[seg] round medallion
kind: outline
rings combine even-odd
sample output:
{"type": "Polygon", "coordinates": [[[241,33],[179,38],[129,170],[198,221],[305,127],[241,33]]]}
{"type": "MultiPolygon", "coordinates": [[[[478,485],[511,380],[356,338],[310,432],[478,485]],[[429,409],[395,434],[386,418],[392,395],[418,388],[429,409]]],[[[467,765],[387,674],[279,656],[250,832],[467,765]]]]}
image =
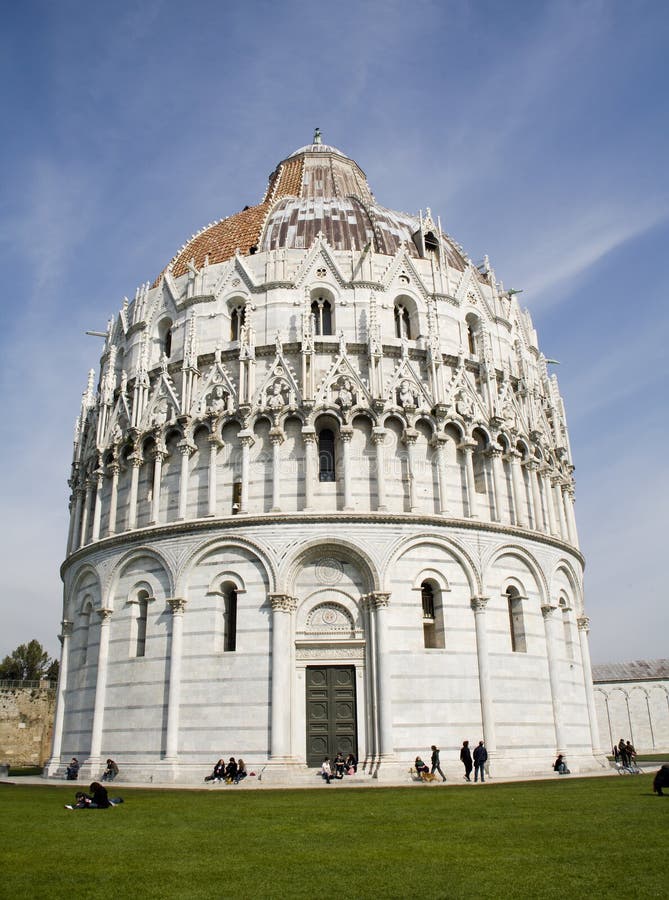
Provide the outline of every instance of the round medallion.
{"type": "Polygon", "coordinates": [[[336,584],[343,578],[343,565],[337,560],[330,557],[324,557],[317,562],[316,567],[316,578],[321,584],[332,585],[336,584]]]}
{"type": "Polygon", "coordinates": [[[327,624],[331,625],[335,623],[337,619],[337,615],[335,611],[331,609],[325,609],[323,612],[323,621],[327,624]]]}

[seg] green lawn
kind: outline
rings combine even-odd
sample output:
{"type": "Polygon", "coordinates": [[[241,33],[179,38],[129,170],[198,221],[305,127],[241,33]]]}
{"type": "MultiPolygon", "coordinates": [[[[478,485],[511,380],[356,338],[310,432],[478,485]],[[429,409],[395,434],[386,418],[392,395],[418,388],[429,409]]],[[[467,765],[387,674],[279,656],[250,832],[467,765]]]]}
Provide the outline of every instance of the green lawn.
{"type": "Polygon", "coordinates": [[[223,786],[206,791],[132,790],[113,784],[110,793],[125,796],[125,805],[106,811],[67,811],[63,807],[78,786],[0,786],[0,898],[134,897],[147,898],[329,898],[626,897],[667,897],[669,886],[666,843],[669,818],[669,800],[652,794],[652,776],[638,776],[444,787],[427,785],[403,788],[348,789],[340,785],[304,790],[246,790],[223,786]]]}

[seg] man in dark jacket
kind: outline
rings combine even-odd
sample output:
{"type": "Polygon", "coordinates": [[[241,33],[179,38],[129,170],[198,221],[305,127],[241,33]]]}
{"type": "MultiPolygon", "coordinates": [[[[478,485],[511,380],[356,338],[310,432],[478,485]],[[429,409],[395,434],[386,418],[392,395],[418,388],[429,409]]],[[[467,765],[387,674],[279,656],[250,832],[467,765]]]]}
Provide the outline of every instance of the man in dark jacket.
{"type": "Polygon", "coordinates": [[[663,765],[657,772],[654,778],[653,789],[659,796],[664,796],[662,788],[665,787],[669,788],[669,765],[663,765]]]}
{"type": "Polygon", "coordinates": [[[479,773],[482,784],[485,780],[484,775],[484,767],[486,760],[487,762],[488,754],[483,741],[480,741],[478,745],[474,750],[473,755],[475,782],[478,780],[479,773]]]}
{"type": "Polygon", "coordinates": [[[473,766],[472,755],[469,747],[469,743],[466,739],[463,743],[460,753],[460,759],[463,763],[465,769],[465,773],[464,777],[466,781],[470,782],[470,777],[473,766]]]}

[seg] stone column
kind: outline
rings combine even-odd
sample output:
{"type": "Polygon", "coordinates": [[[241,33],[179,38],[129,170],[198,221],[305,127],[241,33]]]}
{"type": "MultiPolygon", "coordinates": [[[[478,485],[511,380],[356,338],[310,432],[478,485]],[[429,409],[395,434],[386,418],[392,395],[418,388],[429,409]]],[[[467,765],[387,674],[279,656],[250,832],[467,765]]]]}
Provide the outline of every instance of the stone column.
{"type": "Polygon", "coordinates": [[[550,604],[546,604],[541,607],[543,613],[551,695],[556,745],[556,752],[566,754],[566,744],[563,723],[563,717],[560,693],[560,683],[558,649],[558,641],[556,633],[557,624],[556,617],[556,607],[550,604]]]}
{"type": "Polygon", "coordinates": [[[102,503],[103,471],[100,466],[95,473],[95,492],[94,509],[92,533],[92,541],[99,541],[100,534],[100,530],[102,503]]]}
{"type": "Polygon", "coordinates": [[[384,446],[387,433],[386,428],[374,427],[372,431],[372,440],[375,447],[376,478],[377,496],[377,511],[384,511],[387,509],[386,498],[386,490],[384,466],[384,446]]]}
{"type": "Polygon", "coordinates": [[[352,426],[341,426],[340,431],[340,436],[342,443],[343,476],[344,488],[344,502],[343,511],[350,511],[354,509],[353,504],[352,477],[350,457],[350,445],[353,435],[353,430],[352,426]]]}
{"type": "Polygon", "coordinates": [[[112,610],[104,608],[96,611],[101,619],[96,682],[95,699],[91,740],[90,754],[86,764],[92,776],[100,763],[106,689],[108,665],[109,639],[112,610]]]}
{"type": "Polygon", "coordinates": [[[214,434],[210,434],[208,438],[209,448],[208,475],[208,506],[207,515],[215,518],[217,505],[217,455],[222,443],[218,437],[214,434]]]}
{"type": "Polygon", "coordinates": [[[71,489],[71,493],[69,503],[69,507],[70,517],[66,550],[68,555],[77,547],[76,529],[78,525],[80,513],[79,491],[71,479],[69,483],[71,489]]]}
{"type": "Polygon", "coordinates": [[[183,620],[186,603],[185,598],[171,598],[167,600],[172,613],[172,629],[170,645],[170,656],[167,719],[165,755],[166,760],[175,761],[178,756],[178,738],[182,656],[183,634],[183,620]]]}
{"type": "Polygon", "coordinates": [[[130,456],[131,468],[131,481],[129,494],[128,507],[127,529],[132,530],[136,527],[137,509],[139,470],[143,462],[141,455],[136,452],[130,456]]]}
{"type": "Polygon", "coordinates": [[[387,617],[390,593],[377,592],[369,595],[369,600],[374,607],[376,651],[376,679],[379,746],[378,750],[380,758],[391,759],[394,755],[394,746],[389,648],[387,617]]]}
{"type": "Polygon", "coordinates": [[[108,526],[108,536],[113,536],[116,532],[116,524],[118,500],[118,482],[120,467],[118,460],[115,460],[109,464],[109,468],[112,478],[110,497],[109,519],[108,526]]]}
{"type": "Polygon", "coordinates": [[[473,465],[473,452],[477,445],[476,442],[466,441],[457,446],[465,455],[465,470],[468,513],[469,518],[478,518],[478,511],[476,499],[475,480],[473,465]]]}
{"type": "Polygon", "coordinates": [[[562,491],[564,502],[564,506],[568,532],[570,541],[574,547],[579,548],[574,511],[574,493],[572,485],[568,484],[563,484],[562,491]]]}
{"type": "Polygon", "coordinates": [[[249,430],[244,430],[239,432],[238,436],[240,441],[242,453],[241,492],[240,507],[239,514],[247,514],[249,511],[249,491],[250,469],[250,448],[254,442],[253,433],[249,430]]]}
{"type": "Polygon", "coordinates": [[[484,741],[489,752],[496,751],[495,727],[492,702],[487,627],[485,612],[489,597],[473,597],[471,601],[471,607],[474,613],[476,637],[480,700],[483,732],[484,741]]]}
{"type": "Polygon", "coordinates": [[[409,489],[409,503],[410,511],[414,512],[418,510],[416,491],[415,464],[415,446],[419,432],[412,428],[406,428],[403,437],[403,441],[407,449],[407,461],[409,489]]]}
{"type": "Polygon", "coordinates": [[[379,725],[377,712],[378,708],[376,665],[376,645],[374,608],[373,595],[361,595],[361,606],[365,623],[365,629],[367,672],[366,670],[367,682],[366,711],[367,739],[366,755],[372,757],[378,757],[379,751],[379,725]]]}
{"type": "Polygon", "coordinates": [[[186,519],[189,481],[189,460],[194,448],[185,440],[179,442],[178,447],[181,453],[181,462],[179,488],[179,496],[177,520],[182,520],[186,519]]]}
{"type": "Polygon", "coordinates": [[[493,481],[494,501],[494,517],[497,522],[501,522],[504,520],[503,509],[503,481],[501,469],[502,462],[501,459],[503,450],[501,446],[497,444],[493,444],[488,449],[487,454],[491,461],[493,481]]]}
{"type": "Polygon", "coordinates": [[[51,757],[46,767],[48,776],[55,774],[60,764],[65,704],[65,697],[67,689],[69,658],[69,645],[74,623],[68,620],[61,621],[62,630],[59,639],[61,646],[57,699],[54,720],[51,757]]]}
{"type": "Polygon", "coordinates": [[[271,428],[269,435],[272,448],[272,503],[271,512],[276,513],[281,511],[280,499],[281,487],[281,470],[280,447],[284,440],[284,436],[281,428],[271,428]]]}
{"type": "Polygon", "coordinates": [[[151,524],[159,524],[160,516],[160,500],[162,472],[162,463],[167,454],[163,451],[156,449],[153,454],[154,466],[152,492],[151,524]]]}
{"type": "Polygon", "coordinates": [[[316,453],[316,434],[314,426],[303,426],[302,431],[305,453],[304,490],[305,495],[304,504],[304,512],[313,511],[314,487],[318,477],[316,453]]]}
{"type": "Polygon", "coordinates": [[[541,470],[542,486],[542,492],[544,497],[546,510],[548,517],[548,525],[550,533],[554,536],[559,536],[559,527],[556,521],[549,471],[547,466],[541,470]]]}
{"type": "Polygon", "coordinates": [[[514,450],[510,450],[508,454],[508,458],[511,468],[513,497],[514,513],[514,524],[519,527],[527,528],[527,521],[525,505],[525,492],[520,463],[520,454],[514,450]]]}
{"type": "Polygon", "coordinates": [[[81,509],[81,521],[78,547],[80,548],[84,546],[86,542],[86,534],[88,526],[88,522],[90,506],[90,495],[92,484],[90,479],[86,479],[84,490],[84,496],[81,509]]]}
{"type": "Polygon", "coordinates": [[[589,631],[589,617],[583,616],[577,618],[577,622],[583,674],[591,737],[593,753],[601,752],[598,726],[595,703],[588,635],[589,631]]]}
{"type": "Polygon", "coordinates": [[[439,498],[439,513],[442,515],[448,515],[448,482],[446,460],[446,447],[447,439],[445,435],[436,435],[433,442],[436,455],[439,498]]]}
{"type": "Polygon", "coordinates": [[[292,618],[297,606],[295,598],[282,594],[269,594],[272,607],[272,668],[271,691],[271,760],[276,761],[284,761],[291,758],[291,730],[292,708],[291,673],[292,663],[292,618]]]}
{"type": "Polygon", "coordinates": [[[561,489],[561,479],[555,476],[552,480],[554,503],[557,512],[559,523],[559,533],[561,538],[566,541],[568,540],[568,530],[565,515],[564,505],[563,505],[561,489]]]}
{"type": "Polygon", "coordinates": [[[543,514],[538,479],[538,463],[534,460],[529,460],[524,464],[529,474],[528,476],[530,484],[533,508],[534,516],[534,529],[537,531],[544,531],[543,514]]]}

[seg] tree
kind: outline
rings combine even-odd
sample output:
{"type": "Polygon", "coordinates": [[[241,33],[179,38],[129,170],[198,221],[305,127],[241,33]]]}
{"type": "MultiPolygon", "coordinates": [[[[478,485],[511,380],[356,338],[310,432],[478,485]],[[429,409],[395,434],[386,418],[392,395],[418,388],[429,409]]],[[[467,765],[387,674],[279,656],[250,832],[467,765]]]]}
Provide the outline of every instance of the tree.
{"type": "Polygon", "coordinates": [[[44,679],[55,680],[58,676],[58,662],[51,659],[39,641],[33,639],[27,644],[20,645],[0,663],[0,679],[19,681],[34,681],[44,679]]]}

